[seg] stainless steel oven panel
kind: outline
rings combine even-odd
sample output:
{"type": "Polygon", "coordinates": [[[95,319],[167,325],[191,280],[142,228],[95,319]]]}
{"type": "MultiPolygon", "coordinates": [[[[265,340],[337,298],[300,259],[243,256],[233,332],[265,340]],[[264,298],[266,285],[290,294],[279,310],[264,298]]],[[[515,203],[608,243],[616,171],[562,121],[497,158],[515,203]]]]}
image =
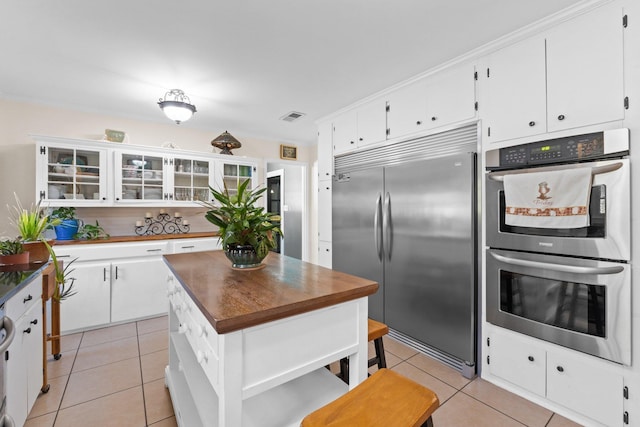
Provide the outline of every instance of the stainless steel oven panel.
{"type": "Polygon", "coordinates": [[[528,253],[505,251],[489,249],[487,260],[487,321],[492,324],[609,360],[631,366],[631,302],[630,298],[631,276],[630,264],[528,253]],[[554,280],[606,286],[606,305],[605,312],[606,336],[603,338],[569,330],[520,317],[500,310],[500,274],[503,270],[515,273],[554,280]]]}
{"type": "Polygon", "coordinates": [[[486,181],[486,208],[487,246],[497,248],[556,254],[563,254],[613,260],[630,260],[630,166],[628,158],[594,162],[487,173],[486,181]],[[500,194],[503,190],[503,181],[499,178],[506,174],[534,172],[549,170],[567,169],[576,167],[602,168],[599,173],[593,175],[593,186],[604,185],[606,189],[606,232],[604,237],[552,237],[509,233],[500,230],[500,194]]]}

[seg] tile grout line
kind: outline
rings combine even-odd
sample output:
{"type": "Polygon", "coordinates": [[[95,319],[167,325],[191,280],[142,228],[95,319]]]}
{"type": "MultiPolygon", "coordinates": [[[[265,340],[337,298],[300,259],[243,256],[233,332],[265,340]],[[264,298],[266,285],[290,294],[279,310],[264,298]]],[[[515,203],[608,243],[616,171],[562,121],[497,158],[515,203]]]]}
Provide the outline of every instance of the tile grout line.
{"type": "Polygon", "coordinates": [[[141,353],[139,335],[140,337],[138,326],[138,322],[135,322],[136,332],[136,336],[138,348],[139,361],[140,369],[141,389],[142,393],[144,417],[145,422],[145,426],[148,426],[147,408],[145,407],[147,406],[143,374],[142,359],[142,355],[141,353]]]}
{"type": "MultiPolygon", "coordinates": [[[[83,332],[77,347],[76,346],[75,352],[68,376],[59,402],[57,410],[55,412],[53,427],[56,424],[63,400],[66,393],[73,370],[78,354],[81,343],[84,337],[84,332],[83,332]]],[[[62,348],[61,350],[60,349],[62,355],[62,348]]],[[[60,342],[62,338],[61,336],[60,342]]]]}

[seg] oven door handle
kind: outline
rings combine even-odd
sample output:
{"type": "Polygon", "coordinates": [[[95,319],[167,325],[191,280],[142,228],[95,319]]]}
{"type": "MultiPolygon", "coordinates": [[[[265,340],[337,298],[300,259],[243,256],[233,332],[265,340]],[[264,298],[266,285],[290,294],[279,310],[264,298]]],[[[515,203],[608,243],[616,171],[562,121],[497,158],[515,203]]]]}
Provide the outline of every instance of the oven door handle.
{"type": "Polygon", "coordinates": [[[625,270],[623,266],[599,267],[592,267],[574,266],[553,264],[514,258],[509,257],[490,252],[495,259],[506,264],[531,268],[543,269],[566,273],[585,274],[617,274],[625,270]]]}
{"type": "MultiPolygon", "coordinates": [[[[517,172],[493,172],[488,174],[487,176],[490,180],[501,182],[504,180],[504,176],[508,174],[515,174],[528,173],[533,171],[537,172],[544,171],[549,171],[567,169],[572,169],[576,168],[585,167],[583,165],[577,166],[561,165],[563,166],[557,166],[545,168],[541,168],[521,170],[517,172]]],[[[620,169],[623,165],[621,162],[617,162],[608,165],[595,167],[591,168],[591,172],[592,176],[595,175],[607,173],[620,169]]]]}
{"type": "Polygon", "coordinates": [[[0,356],[6,351],[13,340],[15,335],[15,330],[14,323],[9,317],[5,316],[2,319],[2,323],[0,327],[5,329],[6,335],[4,341],[0,345],[0,356]]]}

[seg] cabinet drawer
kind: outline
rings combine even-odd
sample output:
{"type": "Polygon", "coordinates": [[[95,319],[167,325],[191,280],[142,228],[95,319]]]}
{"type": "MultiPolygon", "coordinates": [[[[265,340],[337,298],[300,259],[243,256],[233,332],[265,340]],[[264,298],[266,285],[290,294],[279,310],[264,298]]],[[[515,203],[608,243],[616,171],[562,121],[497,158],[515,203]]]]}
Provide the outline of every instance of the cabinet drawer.
{"type": "Polygon", "coordinates": [[[129,243],[119,244],[121,243],[99,244],[76,245],[54,246],[55,254],[64,261],[77,258],[80,261],[101,260],[136,257],[153,256],[158,256],[169,253],[169,243],[166,241],[150,241],[152,242],[129,243]]]}
{"type": "Polygon", "coordinates": [[[42,289],[42,276],[38,275],[32,282],[27,285],[5,303],[5,314],[11,319],[15,321],[18,319],[35,304],[41,301],[42,289]]]}
{"type": "Polygon", "coordinates": [[[194,252],[212,250],[217,250],[221,249],[221,245],[219,241],[218,237],[210,237],[212,238],[187,239],[183,239],[175,240],[170,242],[170,249],[171,253],[175,253],[194,252]]]}

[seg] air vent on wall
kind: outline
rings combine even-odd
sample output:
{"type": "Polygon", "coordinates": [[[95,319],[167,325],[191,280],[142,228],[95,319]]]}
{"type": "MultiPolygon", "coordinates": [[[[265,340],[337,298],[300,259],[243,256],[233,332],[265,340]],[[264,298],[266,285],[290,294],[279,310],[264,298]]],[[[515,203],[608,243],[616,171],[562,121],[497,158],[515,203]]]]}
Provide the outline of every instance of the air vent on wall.
{"type": "Polygon", "coordinates": [[[286,121],[288,122],[292,122],[300,118],[306,114],[303,113],[292,111],[281,117],[280,116],[280,120],[286,121]]]}

